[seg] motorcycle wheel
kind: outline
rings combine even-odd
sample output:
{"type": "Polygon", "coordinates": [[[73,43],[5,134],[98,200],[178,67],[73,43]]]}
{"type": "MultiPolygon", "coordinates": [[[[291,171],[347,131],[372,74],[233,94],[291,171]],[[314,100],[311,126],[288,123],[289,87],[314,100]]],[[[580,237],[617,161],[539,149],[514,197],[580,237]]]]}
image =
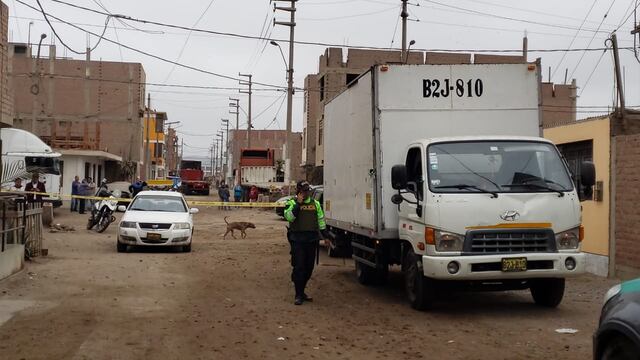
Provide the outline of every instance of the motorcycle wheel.
{"type": "Polygon", "coordinates": [[[87,224],[87,230],[91,230],[94,227],[95,223],[93,213],[89,218],[87,224]]]}
{"type": "Polygon", "coordinates": [[[103,214],[103,215],[99,220],[96,226],[96,231],[99,233],[101,233],[105,231],[111,222],[110,219],[110,214],[103,214]]]}

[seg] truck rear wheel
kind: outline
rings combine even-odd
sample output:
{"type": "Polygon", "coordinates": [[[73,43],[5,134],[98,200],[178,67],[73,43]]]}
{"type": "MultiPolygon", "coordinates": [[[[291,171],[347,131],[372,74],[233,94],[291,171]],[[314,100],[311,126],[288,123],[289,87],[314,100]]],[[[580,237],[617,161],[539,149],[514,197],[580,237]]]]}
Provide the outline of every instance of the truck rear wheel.
{"type": "Polygon", "coordinates": [[[536,304],[541,306],[555,308],[560,304],[563,298],[565,287],[565,278],[548,278],[546,279],[534,279],[530,280],[530,292],[536,304]]]}
{"type": "Polygon", "coordinates": [[[388,266],[384,268],[379,269],[371,267],[365,264],[356,261],[356,275],[360,283],[364,285],[380,285],[385,283],[388,275],[388,266]]]}
{"type": "Polygon", "coordinates": [[[417,310],[426,310],[432,307],[436,297],[435,294],[435,280],[425,277],[419,262],[421,259],[412,251],[407,251],[404,257],[403,261],[404,279],[406,295],[412,307],[417,310]]]}

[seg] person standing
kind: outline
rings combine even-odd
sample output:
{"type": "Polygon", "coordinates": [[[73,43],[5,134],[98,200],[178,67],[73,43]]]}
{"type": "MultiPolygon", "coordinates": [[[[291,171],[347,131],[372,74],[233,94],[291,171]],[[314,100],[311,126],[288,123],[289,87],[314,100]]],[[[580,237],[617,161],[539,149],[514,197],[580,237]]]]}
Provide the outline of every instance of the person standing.
{"type": "MultiPolygon", "coordinates": [[[[139,192],[143,191],[146,186],[148,186],[148,184],[140,179],[140,177],[137,177],[135,182],[130,185],[129,188],[131,194],[131,198],[135,197],[139,192]]],[[[175,180],[174,182],[174,187],[175,185],[175,180]]]]}
{"type": "Polygon", "coordinates": [[[242,200],[243,190],[241,185],[240,184],[238,182],[234,188],[234,198],[235,202],[241,202],[242,200]]]}
{"type": "Polygon", "coordinates": [[[45,186],[43,182],[39,181],[39,173],[32,173],[32,181],[28,183],[25,187],[25,192],[27,192],[27,202],[31,203],[35,202],[42,203],[43,201],[43,195],[46,191],[45,186]],[[33,194],[37,192],[39,194],[33,194]]]}
{"type": "MultiPolygon", "coordinates": [[[[82,196],[91,196],[92,194],[91,186],[88,180],[87,179],[83,179],[79,186],[79,194],[82,196]]],[[[85,212],[86,199],[82,198],[78,198],[78,210],[79,214],[84,214],[85,212]]]]}
{"type": "Polygon", "coordinates": [[[75,196],[81,195],[79,194],[80,186],[81,182],[80,181],[79,176],[76,175],[73,182],[72,183],[72,189],[71,196],[72,194],[71,205],[71,212],[77,212],[78,210],[78,200],[75,196]]]}
{"type": "Polygon", "coordinates": [[[19,177],[14,180],[14,184],[9,188],[9,191],[16,192],[20,192],[24,191],[24,187],[22,183],[22,178],[19,178],[19,177]]]}
{"type": "Polygon", "coordinates": [[[227,210],[231,210],[231,207],[229,206],[228,205],[230,199],[230,195],[229,186],[225,183],[223,187],[222,196],[223,194],[223,202],[226,203],[225,209],[227,210]]]}
{"type": "Polygon", "coordinates": [[[249,194],[249,202],[257,202],[259,195],[259,191],[257,187],[256,186],[252,186],[250,189],[249,194]]]}
{"type": "Polygon", "coordinates": [[[305,293],[306,286],[312,274],[321,236],[320,232],[324,233],[326,229],[323,210],[319,202],[310,197],[310,186],[308,182],[304,181],[298,181],[296,188],[296,196],[288,201],[285,208],[284,215],[289,224],[288,228],[287,237],[291,247],[291,260],[292,270],[291,279],[294,285],[295,291],[294,305],[301,305],[306,301],[312,301],[312,298],[305,293]]]}

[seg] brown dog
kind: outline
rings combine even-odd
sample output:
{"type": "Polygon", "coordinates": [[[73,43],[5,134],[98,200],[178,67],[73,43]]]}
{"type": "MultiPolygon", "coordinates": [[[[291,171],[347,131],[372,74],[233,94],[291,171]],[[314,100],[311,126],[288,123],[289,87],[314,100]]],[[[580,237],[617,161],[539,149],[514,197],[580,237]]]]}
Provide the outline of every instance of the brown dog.
{"type": "Polygon", "coordinates": [[[236,239],[234,235],[234,230],[240,230],[242,239],[246,238],[246,229],[251,228],[256,228],[254,224],[250,222],[230,222],[232,223],[227,222],[227,217],[225,217],[224,220],[227,225],[226,233],[224,234],[223,239],[226,239],[227,234],[230,233],[234,239],[236,239]]]}

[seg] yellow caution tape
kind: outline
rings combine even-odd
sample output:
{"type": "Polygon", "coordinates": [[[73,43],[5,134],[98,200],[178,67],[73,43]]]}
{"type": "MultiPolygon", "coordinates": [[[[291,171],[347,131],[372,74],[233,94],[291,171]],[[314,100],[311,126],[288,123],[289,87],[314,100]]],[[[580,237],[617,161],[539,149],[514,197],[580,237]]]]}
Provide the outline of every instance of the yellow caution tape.
{"type": "MultiPolygon", "coordinates": [[[[195,205],[200,206],[214,206],[237,207],[260,208],[264,208],[285,207],[285,203],[265,202],[232,202],[210,201],[187,200],[187,203],[191,206],[195,205]]],[[[116,198],[106,197],[88,196],[51,193],[32,192],[16,191],[10,191],[2,190],[0,193],[16,194],[23,195],[36,195],[60,198],[66,200],[74,199],[97,200],[110,200],[120,202],[131,202],[133,199],[125,198],[116,198]]]]}

